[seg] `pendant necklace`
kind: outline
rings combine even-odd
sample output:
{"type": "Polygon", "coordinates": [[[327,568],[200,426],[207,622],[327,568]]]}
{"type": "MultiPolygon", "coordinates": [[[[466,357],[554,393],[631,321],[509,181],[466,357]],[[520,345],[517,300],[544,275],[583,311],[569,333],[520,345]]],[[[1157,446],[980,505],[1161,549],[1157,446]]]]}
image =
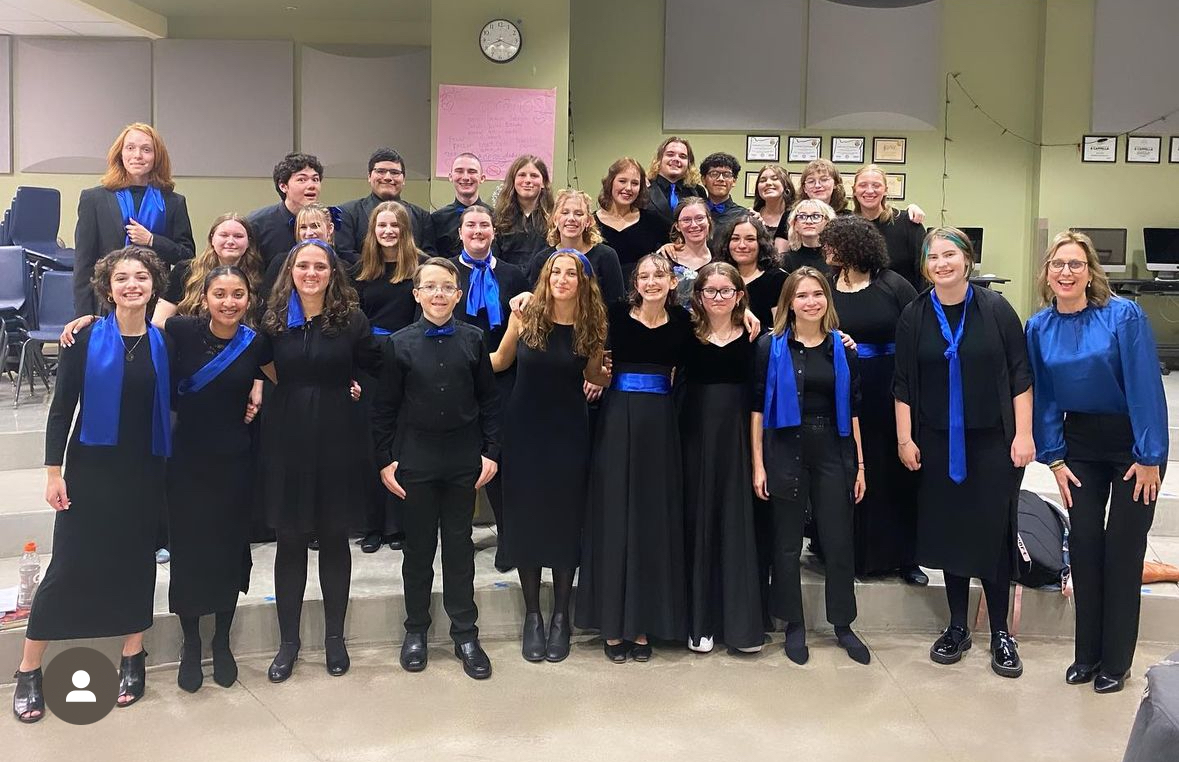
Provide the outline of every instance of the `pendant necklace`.
{"type": "Polygon", "coordinates": [[[125,350],[125,357],[127,362],[131,362],[134,361],[134,353],[137,348],[142,340],[146,333],[140,335],[136,341],[129,350],[125,350]]]}

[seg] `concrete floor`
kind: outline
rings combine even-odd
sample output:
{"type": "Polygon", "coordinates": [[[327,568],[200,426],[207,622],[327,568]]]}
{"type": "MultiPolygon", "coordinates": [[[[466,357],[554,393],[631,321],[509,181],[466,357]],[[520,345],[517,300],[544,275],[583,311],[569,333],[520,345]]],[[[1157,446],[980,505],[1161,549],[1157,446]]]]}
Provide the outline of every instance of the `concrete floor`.
{"type": "Polygon", "coordinates": [[[830,640],[811,634],[812,661],[803,668],[787,662],[777,643],[758,656],[697,655],[680,648],[659,648],[650,664],[613,665],[604,660],[598,639],[576,642],[571,658],[559,665],[525,663],[515,641],[487,643],[496,672],[482,683],[467,679],[449,649],[432,647],[430,668],[415,676],[401,671],[393,649],[355,649],[351,673],[339,679],[326,675],[320,653],[307,653],[289,682],[275,687],[265,680],[268,657],[242,659],[239,685],[224,690],[211,681],[207,666],[205,686],[193,696],[176,687],[174,667],[150,671],[148,697],[131,709],[114,711],[95,725],[75,728],[51,716],[31,727],[3,718],[4,758],[24,762],[173,760],[328,761],[411,760],[518,760],[523,756],[617,760],[762,759],[787,756],[817,762],[846,760],[992,762],[996,760],[1094,762],[1120,761],[1143,688],[1145,667],[1166,655],[1164,647],[1141,645],[1131,682],[1123,693],[1098,697],[1089,686],[1066,686],[1062,675],[1071,658],[1071,643],[1030,639],[1020,643],[1027,670],[1021,680],[1002,679],[990,672],[987,651],[976,646],[957,666],[932,665],[921,636],[875,635],[866,638],[874,654],[871,666],[856,666],[830,640]]]}

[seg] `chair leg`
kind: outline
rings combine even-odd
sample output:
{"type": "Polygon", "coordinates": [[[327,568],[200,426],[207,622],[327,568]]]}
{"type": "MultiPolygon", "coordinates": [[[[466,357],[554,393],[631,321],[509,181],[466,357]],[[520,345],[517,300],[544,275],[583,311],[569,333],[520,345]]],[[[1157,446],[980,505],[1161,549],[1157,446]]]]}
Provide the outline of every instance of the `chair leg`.
{"type": "Polygon", "coordinates": [[[50,387],[47,361],[42,351],[44,345],[40,342],[36,342],[36,346],[34,350],[34,358],[36,370],[38,374],[41,378],[47,394],[50,392],[50,387]]]}
{"type": "MultiPolygon", "coordinates": [[[[21,345],[17,376],[17,382],[14,399],[13,408],[19,406],[21,389],[23,385],[25,371],[26,355],[29,340],[26,339],[21,345]]],[[[30,368],[30,393],[32,392],[33,382],[30,368]]]]}

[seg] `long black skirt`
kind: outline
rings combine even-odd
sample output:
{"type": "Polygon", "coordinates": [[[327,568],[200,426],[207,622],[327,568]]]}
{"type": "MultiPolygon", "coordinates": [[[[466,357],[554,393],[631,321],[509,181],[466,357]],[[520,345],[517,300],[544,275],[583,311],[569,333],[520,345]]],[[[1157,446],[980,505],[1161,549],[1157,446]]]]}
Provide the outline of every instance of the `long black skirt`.
{"type": "Polygon", "coordinates": [[[857,575],[866,575],[888,573],[914,564],[916,553],[918,477],[905,468],[897,453],[895,408],[892,394],[893,356],[882,356],[860,360],[862,400],[859,419],[867,491],[862,501],[854,507],[855,570],[857,575]]]}
{"type": "Polygon", "coordinates": [[[712,636],[735,648],[748,648],[764,643],[753,511],[747,393],[744,384],[688,384],[681,420],[684,467],[685,530],[687,541],[689,583],[689,632],[692,637],[712,636]]]}
{"type": "Polygon", "coordinates": [[[999,428],[966,431],[967,478],[959,485],[949,478],[948,431],[923,426],[920,437],[921,464],[918,495],[917,560],[920,565],[938,569],[959,576],[993,580],[1004,578],[1015,568],[1015,540],[1018,494],[1024,470],[1013,467],[1010,457],[1010,445],[999,428]]]}
{"type": "Polygon", "coordinates": [[[677,641],[686,638],[686,618],[681,444],[672,396],[609,390],[607,394],[597,421],[589,484],[589,500],[583,541],[575,620],[578,627],[599,630],[604,638],[632,640],[641,635],[677,641]]]}

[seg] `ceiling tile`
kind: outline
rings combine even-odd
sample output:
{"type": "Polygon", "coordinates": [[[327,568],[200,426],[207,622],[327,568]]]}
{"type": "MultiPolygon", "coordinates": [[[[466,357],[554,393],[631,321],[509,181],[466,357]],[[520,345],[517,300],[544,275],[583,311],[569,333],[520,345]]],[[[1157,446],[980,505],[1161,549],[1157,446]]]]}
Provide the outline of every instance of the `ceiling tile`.
{"type": "Polygon", "coordinates": [[[8,34],[28,36],[76,36],[76,32],[71,31],[60,25],[47,21],[16,21],[12,22],[4,22],[2,26],[8,34]]]}
{"type": "Polygon", "coordinates": [[[106,22],[111,20],[108,16],[85,4],[74,0],[2,0],[7,4],[22,10],[32,12],[42,19],[57,22],[106,22]]]}
{"type": "Polygon", "coordinates": [[[4,23],[12,21],[26,21],[41,20],[42,17],[31,11],[26,9],[17,7],[7,2],[0,2],[0,23],[4,23]]]}

